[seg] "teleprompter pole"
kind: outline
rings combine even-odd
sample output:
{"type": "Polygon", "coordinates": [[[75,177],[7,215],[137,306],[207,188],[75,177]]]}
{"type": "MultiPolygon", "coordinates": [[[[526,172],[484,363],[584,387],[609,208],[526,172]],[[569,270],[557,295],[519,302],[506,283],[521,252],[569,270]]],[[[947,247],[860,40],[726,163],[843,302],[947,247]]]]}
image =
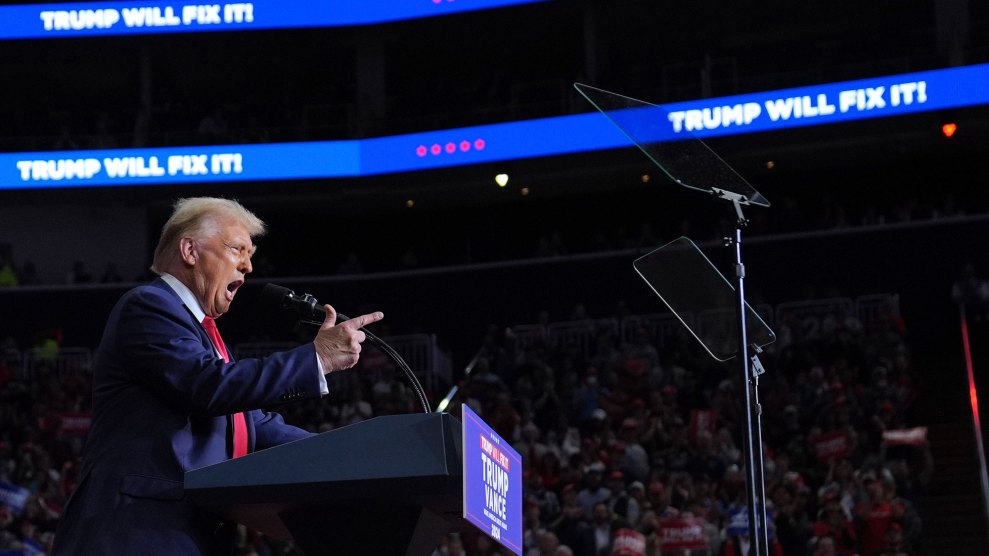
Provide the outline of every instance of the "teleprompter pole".
{"type": "Polygon", "coordinates": [[[741,196],[715,189],[716,194],[733,202],[737,217],[734,238],[726,238],[726,246],[735,246],[736,305],[738,328],[738,359],[743,387],[745,411],[745,458],[747,493],[748,527],[752,553],[761,556],[768,556],[768,532],[766,511],[761,429],[761,408],[758,402],[758,383],[757,374],[752,371],[752,366],[758,359],[750,360],[744,287],[745,271],[741,253],[742,229],[748,222],[741,209],[741,196]]]}

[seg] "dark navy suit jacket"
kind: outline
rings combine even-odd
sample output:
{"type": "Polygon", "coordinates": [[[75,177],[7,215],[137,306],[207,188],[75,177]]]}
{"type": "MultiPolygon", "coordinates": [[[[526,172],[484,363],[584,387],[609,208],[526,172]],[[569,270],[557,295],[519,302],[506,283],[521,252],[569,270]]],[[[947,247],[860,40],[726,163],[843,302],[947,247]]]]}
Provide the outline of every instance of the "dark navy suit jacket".
{"type": "Polygon", "coordinates": [[[205,331],[175,293],[162,279],[129,291],[118,302],[110,316],[94,362],[93,379],[93,419],[85,448],[79,484],[67,504],[55,535],[55,555],[178,555],[215,553],[219,546],[215,533],[220,521],[194,507],[183,495],[184,472],[229,459],[228,414],[246,411],[251,452],[309,436],[307,431],[285,424],[279,415],[257,409],[289,401],[320,396],[321,380],[312,343],[262,359],[247,359],[227,364],[217,355],[205,331]]]}

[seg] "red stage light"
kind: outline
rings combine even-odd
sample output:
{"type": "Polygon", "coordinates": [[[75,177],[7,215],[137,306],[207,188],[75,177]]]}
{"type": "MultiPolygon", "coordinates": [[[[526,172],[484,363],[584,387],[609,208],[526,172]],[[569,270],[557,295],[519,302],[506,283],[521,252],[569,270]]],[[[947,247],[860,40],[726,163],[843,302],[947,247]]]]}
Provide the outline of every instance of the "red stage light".
{"type": "Polygon", "coordinates": [[[949,138],[953,136],[957,130],[957,124],[953,123],[947,123],[942,126],[941,130],[946,138],[949,138]]]}

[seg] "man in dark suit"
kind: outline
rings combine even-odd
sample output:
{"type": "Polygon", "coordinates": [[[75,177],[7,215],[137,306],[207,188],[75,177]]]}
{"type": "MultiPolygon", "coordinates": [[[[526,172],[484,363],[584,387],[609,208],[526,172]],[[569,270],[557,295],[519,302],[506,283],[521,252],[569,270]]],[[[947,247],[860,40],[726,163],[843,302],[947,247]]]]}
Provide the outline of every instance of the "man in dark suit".
{"type": "Polygon", "coordinates": [[[225,314],[252,266],[253,238],[264,232],[264,223],[235,201],[211,198],[180,199],[162,232],[151,269],[161,276],[151,283],[131,290],[119,300],[109,317],[93,368],[93,421],[86,445],[79,482],[65,509],[55,536],[54,555],[179,555],[219,553],[223,546],[218,519],[199,510],[182,496],[184,472],[310,435],[307,431],[285,424],[279,415],[258,409],[283,402],[317,397],[328,392],[324,374],[355,366],[365,337],[360,328],[384,317],[376,312],[336,325],[334,308],[325,305],[327,316],[313,343],[263,359],[231,361],[212,320],[225,314]]]}

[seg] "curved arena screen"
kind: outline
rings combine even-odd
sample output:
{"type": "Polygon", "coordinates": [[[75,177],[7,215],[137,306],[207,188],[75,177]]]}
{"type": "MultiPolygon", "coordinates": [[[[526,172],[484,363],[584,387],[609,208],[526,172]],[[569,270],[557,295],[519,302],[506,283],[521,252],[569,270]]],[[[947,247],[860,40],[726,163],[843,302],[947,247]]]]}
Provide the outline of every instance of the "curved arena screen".
{"type": "MultiPolygon", "coordinates": [[[[16,189],[217,182],[354,177],[418,171],[507,160],[553,156],[628,147],[633,143],[601,113],[589,113],[357,140],[263,144],[43,152],[0,153],[0,189],[16,189]]],[[[673,141],[691,136],[702,138],[786,129],[989,104],[989,64],[977,65],[670,104],[647,109],[656,111],[649,141],[673,141]]]]}
{"type": "Polygon", "coordinates": [[[252,2],[205,3],[201,2],[91,2],[0,6],[0,40],[173,33],[230,31],[369,25],[545,1],[541,0],[376,0],[372,2],[356,0],[256,0],[252,2]]]}

